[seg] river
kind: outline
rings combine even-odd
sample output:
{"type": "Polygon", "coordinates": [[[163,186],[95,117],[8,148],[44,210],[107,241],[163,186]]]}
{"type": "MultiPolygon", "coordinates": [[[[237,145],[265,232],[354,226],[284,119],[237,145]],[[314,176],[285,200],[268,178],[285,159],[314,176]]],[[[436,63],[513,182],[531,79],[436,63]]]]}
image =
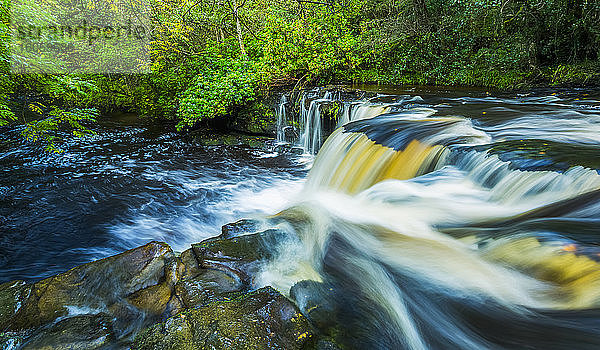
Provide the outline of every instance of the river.
{"type": "Polygon", "coordinates": [[[86,139],[68,138],[61,154],[44,153],[38,146],[20,140],[17,129],[0,135],[0,282],[17,279],[33,281],[62,272],[80,264],[118,253],[154,240],[168,242],[174,249],[185,250],[191,244],[219,233],[222,225],[240,218],[281,209],[287,197],[298,190],[306,173],[306,164],[292,156],[275,154],[269,147],[258,149],[243,146],[211,146],[201,137],[188,137],[172,132],[165,132],[165,127],[128,115],[119,114],[102,117],[94,129],[96,135],[86,139]]]}
{"type": "Polygon", "coordinates": [[[245,217],[269,217],[269,222],[288,232],[289,239],[273,247],[279,254],[263,266],[254,286],[271,285],[294,299],[302,311],[309,314],[314,305],[330,305],[324,324],[344,325],[335,331],[347,346],[367,349],[486,348],[597,348],[600,344],[600,249],[598,235],[600,204],[600,94],[591,90],[538,90],[522,93],[504,93],[476,90],[363,86],[359,89],[315,89],[282,96],[276,109],[278,120],[277,140],[258,148],[242,146],[211,146],[194,137],[166,132],[151,123],[120,117],[105,118],[97,128],[97,135],[87,140],[70,140],[62,155],[40,154],[36,148],[4,134],[0,158],[3,173],[0,184],[1,281],[16,279],[36,280],[79,264],[154,240],[166,241],[177,250],[217,233],[221,224],[245,217]]]}

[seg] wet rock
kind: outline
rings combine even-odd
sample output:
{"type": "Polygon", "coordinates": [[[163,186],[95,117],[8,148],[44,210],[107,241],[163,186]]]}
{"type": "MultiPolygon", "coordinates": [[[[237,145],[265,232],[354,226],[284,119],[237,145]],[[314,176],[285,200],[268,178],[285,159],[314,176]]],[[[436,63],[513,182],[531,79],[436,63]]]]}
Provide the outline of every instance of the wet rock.
{"type": "Polygon", "coordinates": [[[106,346],[114,339],[111,331],[110,320],[106,315],[81,315],[62,320],[47,329],[43,330],[33,337],[23,346],[22,350],[52,350],[50,349],[59,350],[98,349],[106,346]]]}
{"type": "Polygon", "coordinates": [[[254,233],[258,231],[261,227],[261,223],[259,220],[244,219],[231,223],[222,226],[222,233],[220,238],[232,238],[243,234],[254,233]]]}
{"type": "Polygon", "coordinates": [[[290,290],[290,298],[296,302],[302,312],[319,330],[325,334],[330,334],[336,325],[336,321],[337,307],[335,303],[336,299],[333,288],[324,283],[308,280],[297,282],[290,290]]]}
{"type": "MultiPolygon", "coordinates": [[[[286,240],[287,233],[274,229],[248,235],[262,226],[262,221],[242,220],[225,226],[221,235],[196,244],[178,256],[164,243],[153,242],[118,255],[83,265],[33,284],[15,281],[0,285],[0,349],[89,349],[113,347],[117,344],[126,346],[133,335],[150,325],[168,318],[165,322],[152,326],[138,336],[134,348],[145,349],[182,348],[279,348],[292,349],[318,346],[329,350],[328,343],[319,342],[310,323],[294,304],[270,287],[250,292],[253,277],[266,260],[273,258],[275,246],[286,240]]],[[[296,287],[296,296],[301,288],[296,287]]]]}
{"type": "Polygon", "coordinates": [[[181,262],[181,266],[183,267],[183,271],[181,271],[181,279],[192,278],[198,275],[201,271],[198,261],[194,252],[192,248],[190,248],[181,253],[179,259],[181,262]]]}
{"type": "Polygon", "coordinates": [[[300,132],[295,126],[288,126],[283,129],[284,136],[284,140],[289,142],[293,142],[299,139],[301,133],[300,132]]]}
{"type": "Polygon", "coordinates": [[[322,103],[320,106],[321,112],[321,126],[323,131],[322,142],[324,142],[328,135],[330,135],[337,127],[340,114],[343,109],[343,103],[339,101],[330,101],[322,103]]]}
{"type": "Polygon", "coordinates": [[[152,326],[138,335],[131,349],[221,349],[225,348],[234,349],[292,349],[313,348],[316,341],[316,336],[309,322],[299,311],[296,306],[279,293],[270,287],[266,287],[253,292],[242,295],[232,300],[212,302],[198,309],[186,311],[169,319],[165,322],[152,326]]]}
{"type": "Polygon", "coordinates": [[[48,278],[27,287],[30,289],[26,298],[21,299],[21,306],[13,315],[2,321],[5,330],[16,331],[38,327],[49,323],[60,317],[64,317],[74,310],[78,313],[96,313],[110,309],[111,304],[118,304],[128,299],[146,312],[159,312],[168,299],[164,297],[176,282],[178,266],[174,254],[170,247],[164,243],[153,242],[117,255],[79,266],[59,275],[48,278]],[[155,297],[150,290],[159,292],[155,297]]]}
{"type": "Polygon", "coordinates": [[[198,307],[216,300],[221,300],[230,296],[247,288],[238,278],[234,278],[228,273],[218,270],[200,267],[195,253],[193,249],[188,249],[180,255],[181,266],[184,266],[184,270],[178,283],[174,286],[174,290],[171,298],[166,308],[166,314],[170,316],[174,315],[186,309],[198,307]]]}
{"type": "Polygon", "coordinates": [[[183,280],[175,286],[175,296],[181,304],[183,308],[194,308],[205,305],[216,300],[221,300],[229,298],[241,291],[244,287],[236,279],[232,279],[230,275],[218,270],[206,269],[199,275],[192,279],[183,280]]]}
{"type": "Polygon", "coordinates": [[[274,247],[285,239],[286,235],[283,231],[276,229],[271,229],[262,232],[225,239],[218,237],[208,239],[200,243],[191,245],[201,267],[219,270],[225,272],[242,284],[250,286],[254,276],[259,270],[263,262],[271,258],[275,250],[274,247]]]}
{"type": "Polygon", "coordinates": [[[31,286],[26,284],[24,281],[12,281],[0,285],[0,331],[6,330],[14,316],[20,309],[23,305],[23,302],[28,298],[31,291],[31,286]]]}
{"type": "Polygon", "coordinates": [[[163,314],[171,297],[172,288],[168,284],[164,283],[148,287],[133,293],[127,297],[128,302],[138,309],[156,315],[163,314]]]}

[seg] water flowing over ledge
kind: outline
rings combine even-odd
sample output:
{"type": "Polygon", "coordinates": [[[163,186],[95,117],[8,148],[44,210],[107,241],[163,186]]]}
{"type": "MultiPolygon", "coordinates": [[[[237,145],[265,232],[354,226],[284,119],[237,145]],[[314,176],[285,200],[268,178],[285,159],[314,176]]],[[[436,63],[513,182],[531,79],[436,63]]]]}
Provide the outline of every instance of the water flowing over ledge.
{"type": "Polygon", "coordinates": [[[306,110],[307,93],[300,100],[300,144],[308,153],[320,148],[299,202],[275,216],[276,220],[299,240],[295,250],[285,245],[279,257],[264,270],[264,283],[286,290],[310,280],[314,283],[303,289],[306,294],[299,302],[300,309],[309,314],[315,305],[327,305],[337,311],[328,322],[348,326],[342,343],[361,348],[490,348],[501,347],[564,348],[593,348],[599,345],[600,267],[596,225],[599,212],[600,178],[597,170],[576,165],[577,159],[568,164],[556,162],[545,154],[569,146],[594,155],[600,145],[598,100],[584,106],[553,96],[524,96],[505,99],[489,97],[440,98],[434,105],[427,97],[379,95],[354,103],[326,94],[311,100],[306,110]],[[340,101],[343,108],[337,110],[336,129],[322,145],[319,140],[329,129],[318,109],[340,101]],[[476,119],[457,114],[453,104],[482,104],[487,106],[476,119]],[[516,141],[529,147],[502,147],[516,141]],[[347,107],[358,106],[356,115],[347,107]],[[493,325],[503,324],[502,331],[493,325]]]}
{"type": "MultiPolygon", "coordinates": [[[[298,187],[273,207],[266,205],[258,219],[224,225],[221,236],[209,238],[178,254],[162,243],[154,243],[35,283],[9,282],[0,287],[8,321],[0,325],[8,334],[0,340],[12,346],[50,344],[69,321],[98,336],[89,338],[102,344],[128,344],[141,349],[235,345],[290,348],[429,349],[530,348],[539,349],[597,349],[600,345],[600,252],[598,236],[600,201],[598,96],[577,97],[579,92],[491,97],[485,93],[453,94],[427,91],[398,93],[316,89],[282,97],[278,107],[278,138],[316,156],[307,177],[290,178],[298,187]],[[208,323],[204,314],[219,320],[242,320],[227,327],[208,323]],[[117,288],[109,292],[97,286],[108,277],[117,288]],[[250,320],[258,318],[268,326],[249,326],[250,320]],[[118,259],[123,269],[112,269],[118,259]],[[250,329],[250,338],[241,336],[250,329]]],[[[272,157],[279,160],[286,148],[276,144],[272,157]]],[[[258,159],[271,159],[270,153],[262,152],[258,159]]],[[[305,166],[295,158],[289,167],[305,166]]],[[[198,180],[199,189],[207,182],[198,180]]]]}

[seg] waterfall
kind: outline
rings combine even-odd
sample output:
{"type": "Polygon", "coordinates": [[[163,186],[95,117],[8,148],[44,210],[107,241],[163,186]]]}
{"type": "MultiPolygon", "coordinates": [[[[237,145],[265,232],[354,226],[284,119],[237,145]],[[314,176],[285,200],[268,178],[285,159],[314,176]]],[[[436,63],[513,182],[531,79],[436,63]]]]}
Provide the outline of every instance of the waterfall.
{"type": "MultiPolygon", "coordinates": [[[[265,265],[257,283],[273,285],[289,293],[308,316],[322,305],[328,305],[328,311],[318,315],[320,324],[341,323],[345,346],[372,349],[428,349],[537,348],[541,349],[596,348],[600,347],[600,280],[599,247],[586,243],[587,231],[596,235],[600,210],[600,176],[597,171],[576,165],[563,172],[544,170],[525,170],[489,151],[494,143],[519,131],[521,139],[528,136],[522,121],[507,121],[493,127],[474,124],[471,119],[458,116],[439,116],[432,108],[412,108],[394,111],[392,106],[383,106],[371,115],[364,110],[370,104],[351,102],[340,113],[349,115],[320,148],[301,196],[286,209],[271,218],[272,222],[291,234],[277,258],[265,265]]],[[[310,151],[317,151],[318,106],[327,100],[312,99],[306,110],[304,141],[310,151]]],[[[550,137],[554,140],[579,139],[584,143],[593,141],[592,135],[580,128],[566,131],[563,136],[532,133],[533,137],[550,137]]]]}
{"type": "MultiPolygon", "coordinates": [[[[277,140],[283,142],[287,141],[298,144],[306,153],[316,154],[322,145],[325,137],[336,129],[351,121],[372,118],[391,111],[398,103],[376,103],[363,98],[344,97],[340,91],[314,89],[300,92],[298,99],[298,109],[297,116],[290,116],[286,108],[289,104],[287,97],[283,94],[276,109],[277,123],[277,140]],[[298,140],[285,140],[285,130],[292,127],[293,119],[298,119],[300,134],[298,140]],[[324,123],[323,109],[334,104],[341,106],[335,113],[333,123],[324,123]]],[[[331,113],[327,115],[331,117],[331,113]]]]}
{"type": "Polygon", "coordinates": [[[323,99],[310,101],[310,107],[303,110],[302,117],[304,128],[300,141],[306,151],[313,154],[318,150],[321,144],[322,131],[321,122],[320,103],[329,100],[323,99]]]}
{"type": "Polygon", "coordinates": [[[284,94],[282,94],[278,105],[276,109],[277,123],[277,142],[285,142],[286,140],[285,132],[287,125],[287,112],[286,110],[288,102],[287,96],[284,94]]]}

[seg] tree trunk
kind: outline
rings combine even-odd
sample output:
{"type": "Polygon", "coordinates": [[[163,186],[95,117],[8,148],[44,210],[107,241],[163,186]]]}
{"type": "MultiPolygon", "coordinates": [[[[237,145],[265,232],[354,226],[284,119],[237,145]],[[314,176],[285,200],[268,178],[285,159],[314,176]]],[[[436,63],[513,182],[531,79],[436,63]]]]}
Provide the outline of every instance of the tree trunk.
{"type": "Polygon", "coordinates": [[[239,19],[237,2],[236,0],[232,0],[233,10],[234,8],[234,13],[233,13],[236,23],[236,28],[239,45],[242,56],[246,57],[247,56],[244,45],[243,39],[243,35],[240,21],[239,19]]]}

